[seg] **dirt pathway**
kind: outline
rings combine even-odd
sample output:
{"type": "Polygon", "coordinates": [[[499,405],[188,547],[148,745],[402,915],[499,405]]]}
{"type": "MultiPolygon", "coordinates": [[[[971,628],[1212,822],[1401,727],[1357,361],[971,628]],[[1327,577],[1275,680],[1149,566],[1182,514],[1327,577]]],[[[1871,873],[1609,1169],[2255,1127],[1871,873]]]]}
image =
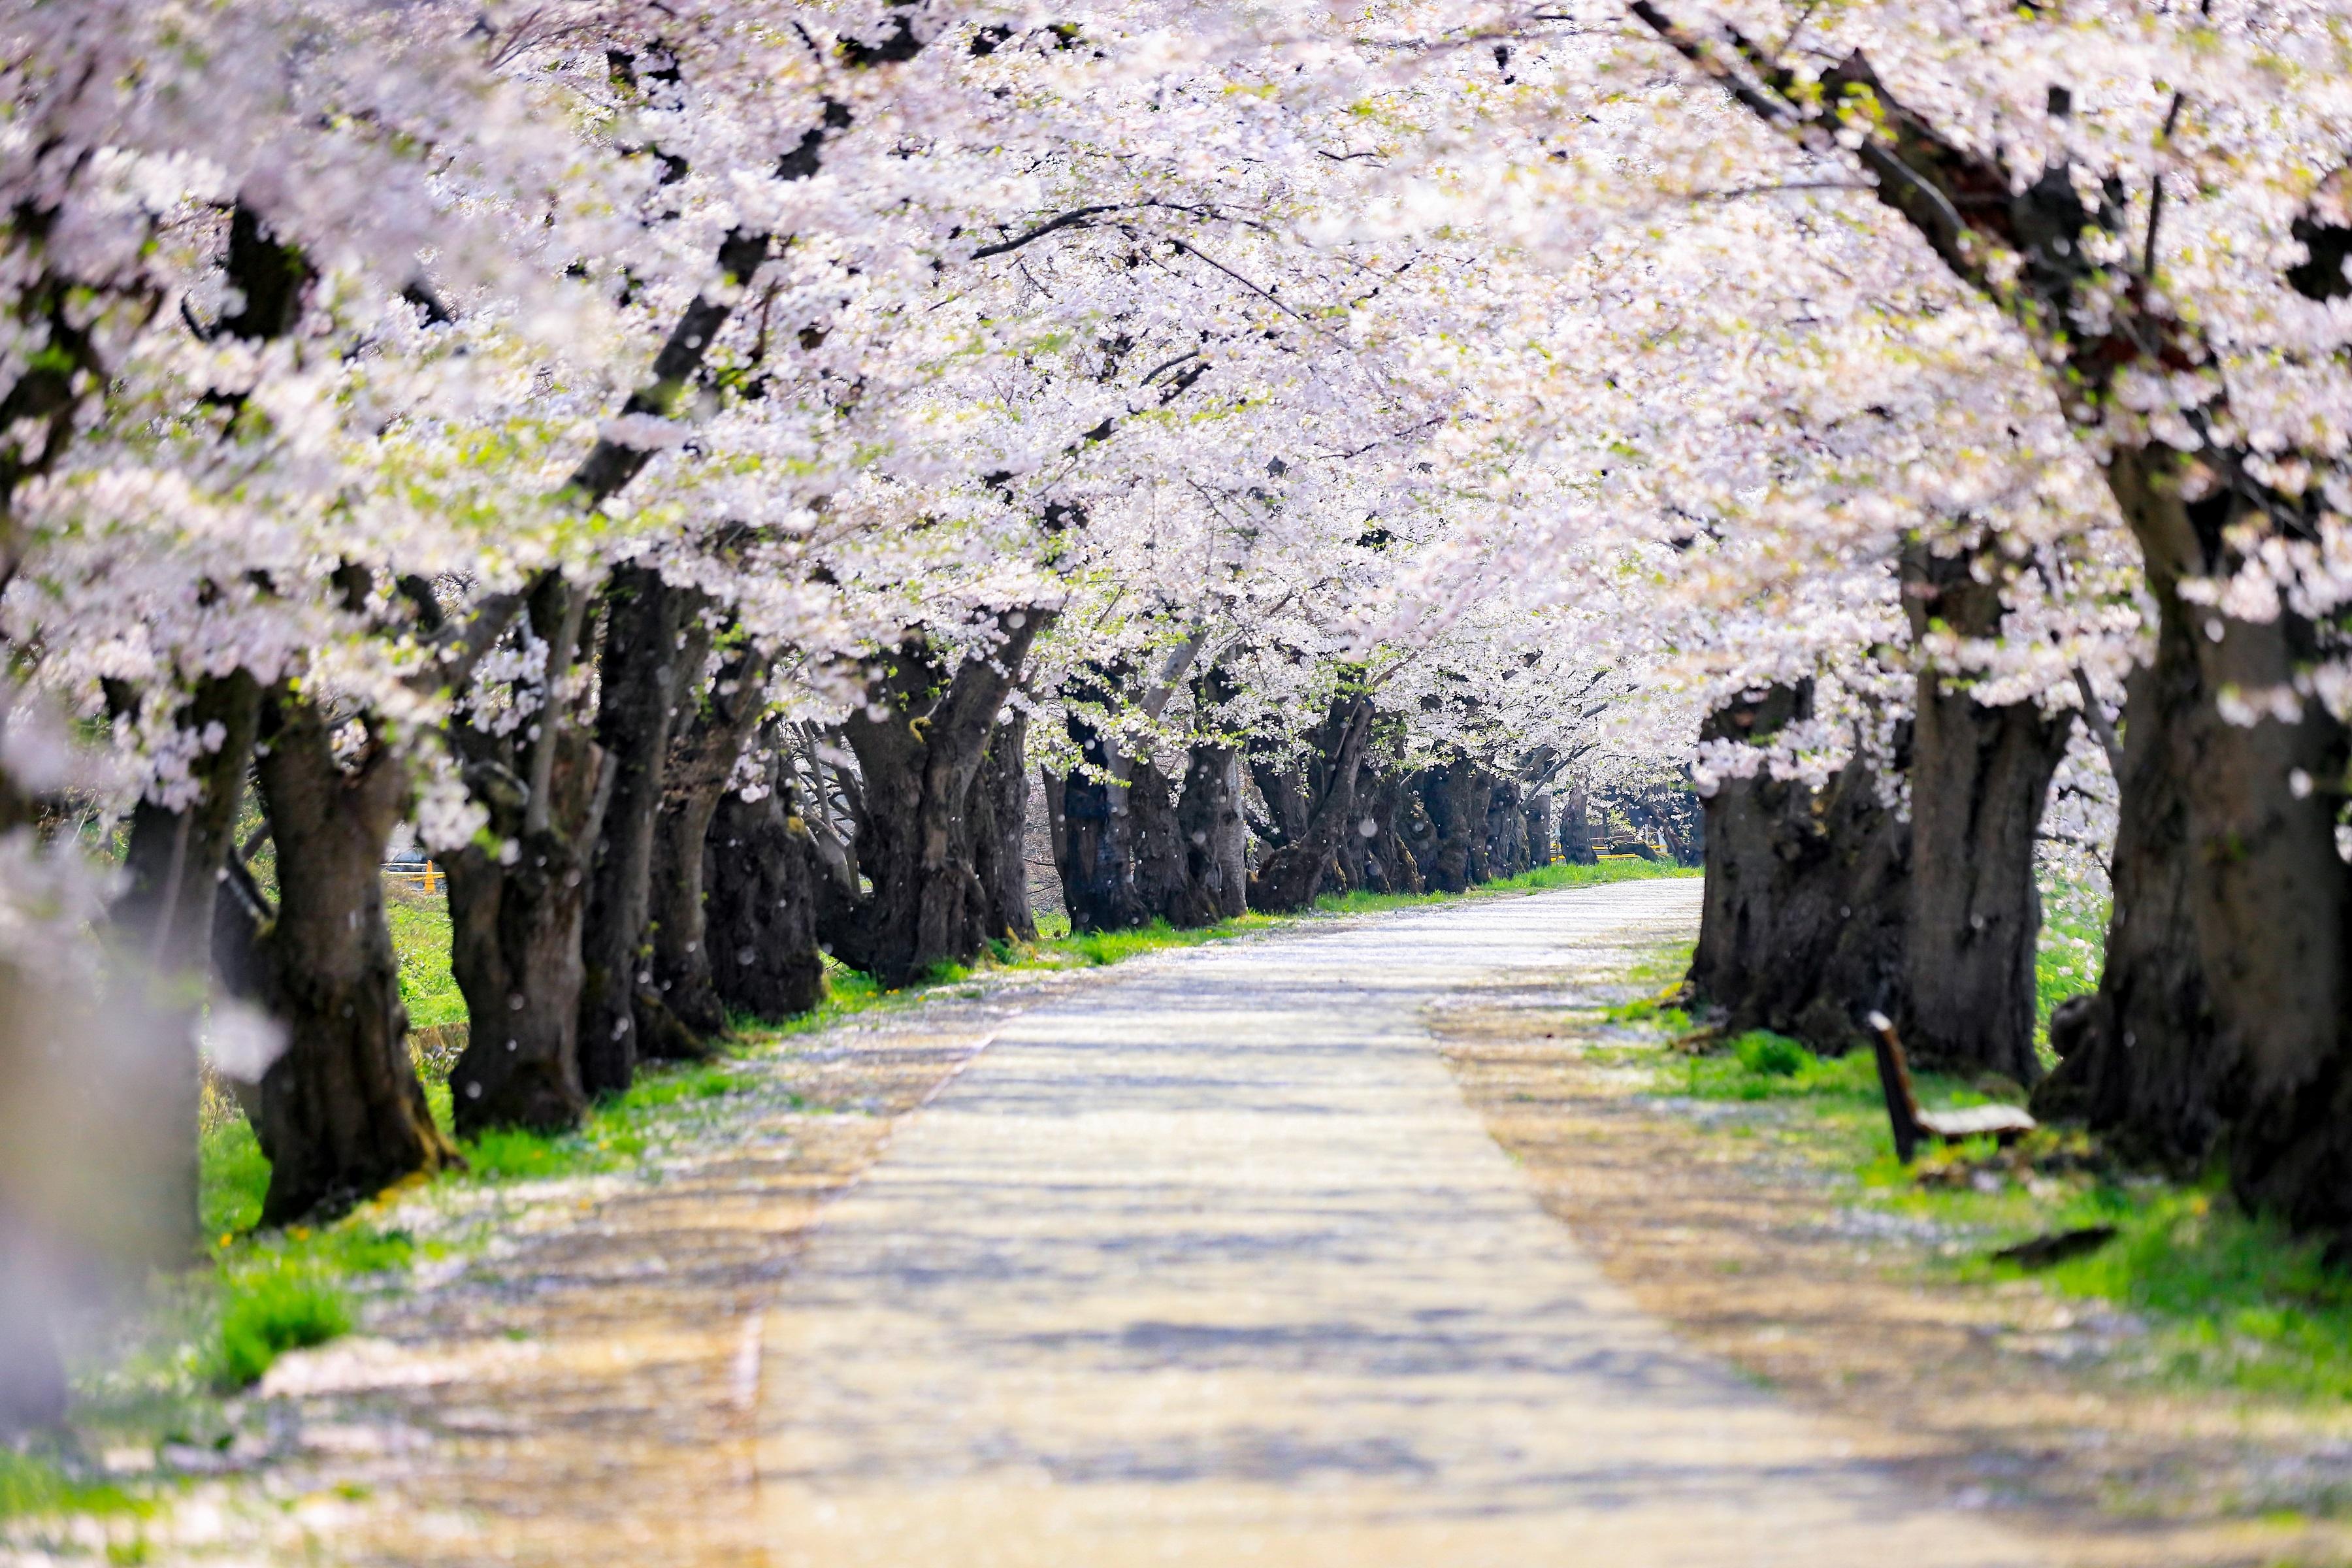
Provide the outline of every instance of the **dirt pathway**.
{"type": "Polygon", "coordinates": [[[1165,956],[1019,1017],[895,1139],[887,1157],[835,1205],[761,1317],[757,1536],[778,1568],[1113,1568],[1263,1563],[1288,1568],[1544,1568],[1549,1564],[1994,1564],[2037,1560],[1982,1516],[1944,1511],[1853,1455],[1843,1440],[1675,1342],[1580,1254],[1459,1097],[1423,1022],[1427,1005],[1473,985],[1558,967],[1576,943],[1663,940],[1696,921],[1697,883],[1672,880],[1465,904],[1276,940],[1165,956]]]}

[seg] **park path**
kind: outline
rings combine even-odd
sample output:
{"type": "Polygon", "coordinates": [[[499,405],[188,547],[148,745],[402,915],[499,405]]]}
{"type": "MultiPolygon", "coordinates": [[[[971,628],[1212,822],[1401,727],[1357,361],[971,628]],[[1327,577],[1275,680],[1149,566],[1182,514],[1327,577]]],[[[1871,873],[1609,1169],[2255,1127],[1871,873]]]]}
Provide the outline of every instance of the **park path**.
{"type": "Polygon", "coordinates": [[[1698,882],[1675,879],[1455,904],[1304,934],[1173,953],[1020,1016],[895,1135],[886,1155],[828,1210],[795,1268],[762,1310],[756,1470],[761,1552],[780,1568],[1543,1568],[1783,1563],[1953,1568],[2037,1560],[1980,1515],[1946,1510],[1847,1455],[1833,1434],[1677,1343],[1599,1273],[1463,1104],[1424,1028],[1423,1009],[1471,986],[1572,967],[1579,948],[1685,935],[1696,921],[1698,882]]]}

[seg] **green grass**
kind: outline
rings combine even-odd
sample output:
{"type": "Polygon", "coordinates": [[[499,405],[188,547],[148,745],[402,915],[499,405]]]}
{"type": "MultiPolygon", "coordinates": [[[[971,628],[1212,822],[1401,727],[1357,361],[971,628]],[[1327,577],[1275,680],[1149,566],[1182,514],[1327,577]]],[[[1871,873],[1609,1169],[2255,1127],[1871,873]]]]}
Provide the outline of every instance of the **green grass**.
{"type": "MultiPolygon", "coordinates": [[[[1717,1100],[1808,1100],[1831,1102],[1836,1110],[1860,1116],[1860,1130],[1875,1122],[1885,1132],[1883,1103],[1874,1058],[1859,1050],[1836,1058],[1820,1058],[1797,1040],[1758,1029],[1736,1037],[1724,1054],[1678,1055],[1675,1061],[1658,1065],[1659,1088],[1689,1098],[1717,1100]]],[[[1935,1074],[1918,1074],[1915,1084],[1924,1101],[1940,1105],[1983,1104],[1987,1098],[1964,1083],[1935,1074]]],[[[1885,1136],[1891,1154],[1891,1131],[1885,1136]]]]}
{"type": "Polygon", "coordinates": [[[394,887],[387,891],[386,913],[399,965],[402,997],[413,1027],[423,1028],[467,1022],[467,1005],[450,970],[452,928],[445,896],[394,887]]]}
{"type": "Polygon", "coordinates": [[[2046,870],[2042,878],[2042,921],[2036,952],[2036,1008],[2037,1039],[2046,1047],[2047,1022],[2056,1005],[2072,995],[2096,991],[2100,977],[2111,900],[2104,889],[2060,882],[2053,872],[2046,870]]]}
{"type": "Polygon", "coordinates": [[[458,1145],[469,1167],[464,1179],[493,1183],[554,1179],[627,1168],[640,1161],[655,1144],[654,1122],[658,1112],[683,1103],[717,1100],[740,1091],[751,1081],[734,1063],[721,1059],[699,1064],[652,1063],[642,1065],[629,1091],[599,1099],[578,1129],[563,1133],[541,1133],[520,1129],[493,1129],[458,1145]]]}
{"type": "Polygon", "coordinates": [[[2305,1402],[2352,1403],[2352,1279],[2324,1265],[2320,1243],[2294,1239],[2275,1220],[2248,1217],[2215,1184],[2121,1194],[2109,1217],[2123,1232],[2108,1247],[2051,1270],[2051,1283],[2071,1295],[2108,1300],[2136,1311],[2159,1326],[2155,1350],[2162,1374],[2188,1384],[2225,1385],[2252,1394],[2305,1402]]]}
{"type": "Polygon", "coordinates": [[[350,1331],[352,1312],[347,1294],[321,1268],[282,1265],[228,1272],[217,1332],[208,1367],[213,1382],[225,1390],[233,1391],[257,1382],[283,1352],[321,1344],[350,1331]]]}
{"type": "Polygon", "coordinates": [[[1280,918],[1251,912],[1205,928],[1177,930],[1161,919],[1133,930],[1043,936],[1027,955],[1009,952],[998,961],[1006,967],[1045,966],[1049,967],[1105,966],[1150,952],[1193,946],[1253,931],[1273,929],[1281,923],[1280,918]]]}
{"type": "Polygon", "coordinates": [[[97,1515],[142,1515],[152,1510],[152,1503],[109,1480],[86,1479],[79,1467],[41,1453],[21,1452],[0,1446],[0,1522],[21,1518],[68,1514],[97,1515]]]}
{"type": "Polygon", "coordinates": [[[205,1234],[225,1244],[231,1236],[251,1229],[258,1221],[269,1176],[269,1163],[260,1151],[253,1131],[243,1116],[233,1111],[204,1127],[200,1136],[200,1216],[205,1234]]]}
{"type": "Polygon", "coordinates": [[[1742,1037],[1734,1043],[1734,1057],[1743,1071],[1761,1079],[1793,1079],[1808,1068],[1819,1068],[1819,1060],[1799,1042],[1769,1031],[1758,1030],[1742,1037]]]}

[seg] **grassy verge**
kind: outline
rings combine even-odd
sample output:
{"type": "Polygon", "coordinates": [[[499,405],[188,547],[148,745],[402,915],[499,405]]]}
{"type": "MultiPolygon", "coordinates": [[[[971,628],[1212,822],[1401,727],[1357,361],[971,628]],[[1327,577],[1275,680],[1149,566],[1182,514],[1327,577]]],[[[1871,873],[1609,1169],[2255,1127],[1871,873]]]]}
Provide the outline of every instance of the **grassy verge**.
{"type": "Polygon", "coordinates": [[[400,969],[401,989],[413,1028],[427,1028],[464,1023],[467,1017],[465,1001],[451,972],[451,929],[445,892],[425,893],[408,882],[387,883],[386,913],[400,969]]]}
{"type": "MultiPolygon", "coordinates": [[[[1804,1159],[1850,1193],[1855,1205],[1914,1221],[1916,1234],[1936,1237],[1917,1264],[1924,1277],[1958,1284],[2036,1278],[2051,1289],[2112,1313],[2122,1332],[2110,1367],[2126,1376],[2263,1401],[2340,1404],[2352,1399],[2352,1279],[2324,1266],[2318,1244],[2296,1241],[2273,1222],[2243,1213],[2216,1181],[2180,1184],[2113,1165],[2081,1133],[2046,1128],[2007,1151],[1986,1140],[1924,1152],[1909,1169],[1896,1162],[1874,1063],[1865,1054],[1823,1060],[1792,1040],[1760,1031],[1735,1038],[1709,1055],[1687,1056],[1666,1041],[1685,1022],[1650,1004],[1612,1010],[1612,1020],[1655,1025],[1642,1043],[1596,1047],[1601,1060],[1647,1068],[1650,1092],[1672,1104],[1715,1107],[1700,1119],[1709,1136],[1765,1140],[1804,1159]],[[2095,1250],[2034,1271],[1992,1255],[2025,1240],[2097,1226],[2113,1226],[2116,1237],[2095,1250]]],[[[1918,1074],[1916,1089],[1927,1105],[1983,1103],[1977,1086],[1941,1075],[1918,1074]]],[[[1677,970],[1685,948],[1657,966],[1677,970]]]]}
{"type": "Polygon", "coordinates": [[[2045,1045],[2048,1019],[2055,1006],[2071,995],[2095,991],[2100,978],[2109,910],[2109,899],[2103,890],[2057,884],[2045,875],[2042,889],[2042,923],[2036,953],[2036,1014],[2038,1037],[2045,1045]]]}

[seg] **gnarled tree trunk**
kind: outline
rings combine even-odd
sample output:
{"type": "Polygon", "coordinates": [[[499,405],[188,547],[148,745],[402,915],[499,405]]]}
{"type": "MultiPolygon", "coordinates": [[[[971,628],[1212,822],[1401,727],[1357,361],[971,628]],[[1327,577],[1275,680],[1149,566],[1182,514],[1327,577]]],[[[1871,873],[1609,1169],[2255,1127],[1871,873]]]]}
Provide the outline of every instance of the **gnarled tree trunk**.
{"type": "Polygon", "coordinates": [[[456,1125],[462,1136],[501,1124],[556,1131],[576,1124],[585,1109],[578,1037],[588,855],[595,841],[610,784],[601,750],[562,708],[563,679],[581,640],[584,607],[577,592],[551,575],[531,595],[530,626],[549,647],[548,699],[519,754],[511,742],[460,722],[455,731],[472,796],[490,813],[488,833],[509,848],[492,853],[477,842],[446,858],[453,926],[452,971],[468,1006],[468,1044],[450,1074],[456,1125]]]}
{"type": "MultiPolygon", "coordinates": [[[[2045,713],[2033,700],[1987,707],[1922,654],[1910,764],[1912,845],[1905,975],[1906,1038],[1913,1062],[1968,1073],[1993,1072],[2027,1085],[2042,1076],[2034,1044],[2039,895],[2034,882],[2035,840],[2051,779],[2067,742],[2071,715],[2045,713]]],[[[1999,586],[1976,581],[1968,557],[1935,557],[1916,545],[1906,555],[1902,573],[1916,647],[1926,648],[1931,618],[1969,639],[1997,633],[2002,612],[1999,586]]]]}
{"type": "Polygon", "coordinates": [[[680,623],[688,595],[666,584],[656,571],[635,564],[615,568],[607,585],[596,735],[610,777],[609,795],[591,851],[583,921],[579,1036],[582,1088],[591,1095],[628,1089],[639,1055],[637,993],[651,983],[651,953],[646,941],[652,853],[673,712],[678,704],[680,623]]]}
{"type": "Polygon", "coordinates": [[[1062,877],[1065,906],[1074,931],[1122,930],[1143,924],[1150,917],[1136,886],[1139,849],[1127,765],[1092,726],[1074,714],[1067,722],[1071,740],[1078,745],[1085,767],[1071,770],[1059,784],[1057,868],[1062,877]]]}
{"type": "Polygon", "coordinates": [[[1486,827],[1492,780],[1468,758],[1459,758],[1423,774],[1423,806],[1435,835],[1432,855],[1422,862],[1428,886],[1436,890],[1458,894],[1486,879],[1486,827]]]}
{"type": "Polygon", "coordinates": [[[1416,895],[1423,890],[1415,858],[1406,843],[1399,820],[1407,816],[1417,802],[1410,775],[1391,773],[1378,778],[1368,786],[1360,786],[1359,854],[1361,867],[1361,884],[1375,892],[1416,895]],[[1367,821],[1373,830],[1367,836],[1360,831],[1367,821]]]}
{"type": "Polygon", "coordinates": [[[1029,902],[1024,846],[1028,795],[1025,748],[1027,713],[1009,707],[994,725],[982,763],[974,779],[969,813],[973,835],[974,871],[981,889],[982,933],[992,941],[1034,942],[1038,935],[1029,902]]]}
{"type": "MultiPolygon", "coordinates": [[[[1799,781],[1758,776],[1724,779],[1703,802],[1706,821],[1702,927],[1687,984],[1697,998],[1722,1010],[1724,1026],[1735,1032],[1761,1026],[1790,1034],[1823,1051],[1841,1052],[1864,1039],[1858,1019],[1872,1009],[1895,1011],[1902,974],[1911,835],[1907,824],[1880,800],[1878,775],[1859,754],[1819,794],[1799,781]]],[[[1762,741],[1784,725],[1811,714],[1811,688],[1774,687],[1759,700],[1733,703],[1709,718],[1706,737],[1762,741]]]]}
{"type": "Polygon", "coordinates": [[[1150,760],[1139,757],[1130,762],[1126,793],[1135,856],[1134,892],[1141,920],[1164,919],[1174,924],[1174,911],[1189,901],[1190,864],[1181,827],[1181,803],[1176,784],[1150,760]]]}
{"type": "Polygon", "coordinates": [[[338,763],[328,718],[282,687],[271,694],[262,714],[257,772],[278,851],[279,904],[257,942],[269,1008],[289,1028],[288,1047],[261,1079],[259,1136],[272,1163],[261,1221],[279,1226],[318,1212],[335,1213],[412,1173],[438,1170],[457,1158],[430,1115],[406,1046],[407,1020],[383,905],[381,866],[386,846],[409,798],[405,767],[382,742],[371,740],[355,768],[338,763]]]}
{"type": "Polygon", "coordinates": [[[1181,895],[1163,910],[1171,924],[1180,929],[1195,929],[1238,917],[1247,910],[1247,830],[1243,809],[1240,752],[1232,747],[1198,742],[1190,749],[1185,777],[1176,810],[1176,827],[1186,867],[1181,895]]]}
{"type": "Polygon", "coordinates": [[[1486,834],[1489,880],[1513,877],[1528,868],[1529,863],[1525,835],[1524,803],[1517,782],[1509,779],[1492,778],[1486,834]]]}
{"type": "Polygon", "coordinates": [[[1559,853],[1563,861],[1572,864],[1593,865],[1597,860],[1591,821],[1588,792],[1581,784],[1571,782],[1560,800],[1559,837],[1559,853]]]}
{"type": "Polygon", "coordinates": [[[1047,613],[1017,607],[999,616],[1000,642],[992,653],[969,657],[950,676],[929,647],[912,638],[889,658],[867,707],[852,713],[843,730],[860,763],[863,806],[856,844],[858,865],[873,884],[870,894],[856,898],[837,889],[841,902],[823,921],[836,956],[894,987],[918,978],[940,963],[969,963],[986,942],[985,902],[975,869],[969,799],[1000,709],[1047,613]]]}
{"type": "MultiPolygon", "coordinates": [[[[638,1037],[658,1054],[681,1054],[657,1044],[669,1021],[699,1037],[714,1037],[727,1028],[726,1008],[714,977],[706,906],[706,846],[726,787],[758,724],[763,705],[767,659],[749,647],[723,664],[708,694],[697,704],[682,688],[681,724],[676,729],[664,774],[664,799],[656,819],[649,883],[653,987],[659,999],[657,1010],[640,1005],[638,1037]]],[[[699,667],[708,639],[690,637],[680,661],[699,667]]],[[[803,889],[803,925],[810,894],[803,889]]]]}
{"type": "Polygon", "coordinates": [[[1294,839],[1267,857],[1249,883],[1248,900],[1252,908],[1269,912],[1287,912],[1307,908],[1324,889],[1327,879],[1335,868],[1341,835],[1354,829],[1357,775],[1373,713],[1368,698],[1337,698],[1322,728],[1329,747],[1320,754],[1320,784],[1302,829],[1294,839]]]}
{"type": "Polygon", "coordinates": [[[2238,1059],[2216,1037],[2191,900],[2193,850],[2186,784],[2195,759],[2189,744],[2201,692],[2193,628],[2169,582],[2151,579],[2161,611],[2154,661],[2127,680],[2119,815],[2111,866],[2113,901],[2102,974],[2097,993],[2062,1004],[2051,1020],[2051,1039],[2062,1060],[2034,1091],[2033,1111],[2046,1121],[2082,1120],[2125,1155],[2189,1173],[2202,1167],[2236,1110],[2238,1059]]]}
{"type": "MultiPolygon", "coordinates": [[[[2189,832],[2188,892],[2214,1034],[2206,1049],[2229,1066],[2231,1086],[2216,1099],[2232,1113],[2228,1151],[2233,1188],[2251,1205],[2276,1210],[2299,1228],[2352,1237],[2352,1049],[2347,1049],[2347,906],[2352,906],[2352,871],[2336,850],[2336,820],[2347,763],[2347,734],[2314,699],[2303,698],[2292,721],[2269,714],[2233,723],[2221,710],[2231,695],[2292,692],[2294,676],[2319,656],[2315,628],[2287,607],[2268,623],[2240,620],[2180,605],[2176,591],[2182,577],[2226,565],[2225,529],[2235,520],[2227,490],[2192,507],[2179,498],[2178,455],[2156,447],[2111,458],[2106,475],[2167,604],[2191,622],[2199,696],[2172,752],[2182,762],[2189,832]]],[[[2182,1040],[2155,1058],[2177,1068],[2192,1041],[2182,1040]]],[[[2178,963],[2165,966],[2176,990],[2183,979],[2178,963]]],[[[2126,921],[2153,912],[2117,908],[2126,921]]],[[[2191,1030],[2201,1021],[2191,1016],[2173,1026],[2191,1030]]]]}
{"type": "Polygon", "coordinates": [[[1540,789],[1528,795],[1523,806],[1524,827],[1528,864],[1533,868],[1548,867],[1553,862],[1555,853],[1551,826],[1553,798],[1548,789],[1540,789]]]}
{"type": "Polygon", "coordinates": [[[817,930],[819,869],[815,842],[797,806],[791,775],[777,735],[769,750],[767,789],[754,801],[731,789],[721,793],[703,843],[705,952],[709,954],[713,987],[723,1004],[761,1019],[778,1020],[808,1011],[824,1000],[825,983],[817,930]]]}

